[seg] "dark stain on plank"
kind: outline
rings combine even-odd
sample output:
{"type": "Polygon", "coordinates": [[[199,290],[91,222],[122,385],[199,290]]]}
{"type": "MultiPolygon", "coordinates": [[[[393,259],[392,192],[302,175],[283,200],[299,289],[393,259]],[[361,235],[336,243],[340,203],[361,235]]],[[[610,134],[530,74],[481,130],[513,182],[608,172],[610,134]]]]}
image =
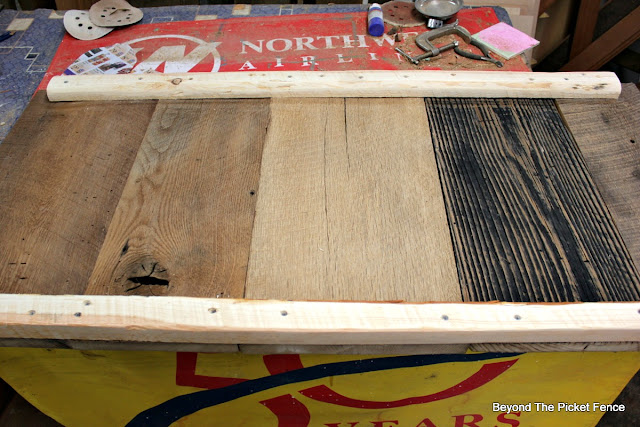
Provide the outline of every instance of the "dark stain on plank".
{"type": "Polygon", "coordinates": [[[426,104],[447,211],[463,298],[468,301],[561,302],[584,301],[637,301],[640,297],[638,274],[614,223],[593,181],[572,135],[567,129],[552,100],[538,99],[502,100],[450,99],[427,99],[426,104]]]}

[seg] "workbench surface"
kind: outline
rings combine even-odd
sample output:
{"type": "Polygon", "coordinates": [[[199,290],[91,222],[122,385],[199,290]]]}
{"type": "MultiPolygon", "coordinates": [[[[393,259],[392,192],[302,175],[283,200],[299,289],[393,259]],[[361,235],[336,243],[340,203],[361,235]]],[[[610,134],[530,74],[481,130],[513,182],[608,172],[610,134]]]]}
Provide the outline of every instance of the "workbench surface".
{"type": "MultiPolygon", "coordinates": [[[[464,305],[448,306],[449,314],[466,313],[454,326],[461,336],[446,334],[439,325],[428,338],[413,330],[417,319],[431,323],[433,314],[422,302],[492,302],[543,303],[640,301],[637,218],[640,213],[637,170],[638,89],[627,85],[619,101],[554,101],[549,99],[313,98],[49,102],[43,92],[37,93],[7,139],[0,146],[0,222],[6,230],[0,237],[0,289],[7,312],[6,325],[17,324],[5,337],[22,338],[128,339],[131,321],[143,341],[153,341],[145,330],[176,326],[164,323],[164,301],[171,302],[174,319],[189,335],[159,335],[163,341],[202,343],[198,325],[212,326],[191,311],[212,298],[230,302],[231,316],[214,327],[220,335],[205,335],[208,344],[267,344],[267,335],[227,334],[227,320],[241,328],[278,328],[287,311],[272,320],[270,312],[279,303],[249,304],[254,300],[400,302],[397,328],[406,328],[407,335],[368,335],[370,330],[393,329],[394,322],[370,305],[328,305],[338,321],[354,307],[371,320],[363,324],[361,344],[475,343],[613,341],[623,345],[634,340],[634,306],[594,304],[604,310],[592,319],[585,315],[586,305],[550,307],[556,326],[550,336],[544,316],[535,315],[529,323],[495,322],[489,312],[519,320],[523,313],[510,313],[508,305],[482,312],[483,321],[464,305]],[[105,326],[116,333],[96,338],[92,328],[105,326]],[[85,315],[75,309],[76,299],[97,316],[85,315]],[[84,300],[82,295],[108,295],[114,299],[84,300]],[[157,299],[127,299],[132,295],[168,297],[157,299]],[[464,329],[475,323],[480,329],[476,336],[464,329]],[[32,298],[33,294],[79,297],[32,298]],[[493,331],[503,326],[510,331],[496,336],[493,331]],[[528,328],[534,331],[521,339],[519,333],[528,328]],[[199,297],[205,300],[172,299],[178,297],[199,297]],[[256,323],[243,321],[256,313],[256,323]]],[[[325,331],[325,323],[313,329],[325,305],[303,305],[308,315],[287,323],[288,333],[276,337],[282,343],[303,344],[298,328],[325,331]]],[[[344,343],[348,336],[331,332],[313,343],[344,343]]]]}
{"type": "MultiPolygon", "coordinates": [[[[406,304],[379,304],[361,320],[368,337],[352,344],[353,320],[366,304],[340,305],[307,314],[295,301],[516,302],[639,301],[640,229],[639,89],[626,84],[618,101],[526,99],[276,99],[49,103],[43,91],[37,93],[0,149],[0,287],[4,338],[0,345],[92,349],[139,349],[220,352],[289,353],[464,353],[470,348],[460,340],[437,346],[423,345],[448,333],[461,333],[460,321],[474,331],[473,318],[483,326],[507,321],[494,315],[477,315],[476,304],[452,304],[437,325],[413,304],[407,311],[411,328],[393,330],[403,319],[395,309],[406,304]],[[259,342],[248,341],[243,331],[226,330],[231,306],[214,302],[233,298],[250,327],[264,327],[260,320],[279,326],[259,342]],[[124,303],[126,316],[113,317],[113,300],[68,295],[117,295],[122,304],[128,295],[159,296],[168,303],[150,314],[124,303]],[[295,300],[275,316],[255,316],[260,299],[295,300]],[[36,296],[35,305],[14,313],[12,294],[58,295],[56,305],[36,296]],[[186,305],[178,296],[206,297],[207,314],[181,312],[186,305]],[[339,345],[320,345],[312,323],[333,324],[334,331],[320,331],[339,345]],[[145,335],[144,321],[155,317],[162,334],[145,335]],[[189,330],[173,319],[203,319],[207,321],[189,330]],[[216,338],[229,332],[240,340],[217,344],[216,338]],[[375,346],[379,329],[392,344],[375,346]],[[403,340],[409,329],[420,341],[403,340]],[[278,334],[301,337],[284,343],[278,334]],[[188,340],[200,332],[208,341],[188,340]],[[311,331],[308,335],[295,329],[301,324],[311,331]],[[353,308],[355,314],[347,319],[344,310],[353,308]],[[120,331],[115,341],[108,328],[120,331]]],[[[588,317],[571,310],[564,318],[581,335],[571,342],[535,342],[528,332],[544,337],[561,319],[537,319],[538,330],[530,331],[524,314],[522,338],[487,342],[470,339],[476,351],[533,351],[638,350],[638,343],[611,333],[610,342],[583,342],[603,315],[594,309],[592,321],[582,331],[575,327],[588,317]]],[[[102,361],[99,353],[81,352],[80,360],[102,361]]],[[[179,353],[177,358],[192,355],[194,379],[197,353],[179,353]]],[[[535,313],[516,303],[517,313],[535,313]]],[[[533,364],[549,369],[543,358],[533,364]]],[[[133,299],[141,305],[153,298],[133,299]]],[[[58,359],[54,365],[68,374],[58,359]]]]}
{"type": "MultiPolygon", "coordinates": [[[[359,99],[292,99],[50,103],[39,92],[10,136],[0,147],[0,168],[4,176],[0,186],[0,221],[6,228],[0,240],[2,293],[156,295],[304,300],[569,302],[574,301],[639,301],[638,274],[605,200],[619,189],[627,188],[625,180],[605,193],[599,190],[578,145],[598,140],[611,153],[635,148],[631,138],[618,141],[618,149],[601,140],[633,130],[636,88],[630,85],[619,103],[563,102],[561,108],[570,109],[568,129],[553,100],[359,99]],[[602,122],[598,133],[580,127],[598,120],[602,122]],[[626,117],[630,126],[611,126],[611,121],[626,117]],[[614,105],[620,113],[608,119],[614,105]]],[[[629,246],[638,250],[634,234],[629,246]]]]}

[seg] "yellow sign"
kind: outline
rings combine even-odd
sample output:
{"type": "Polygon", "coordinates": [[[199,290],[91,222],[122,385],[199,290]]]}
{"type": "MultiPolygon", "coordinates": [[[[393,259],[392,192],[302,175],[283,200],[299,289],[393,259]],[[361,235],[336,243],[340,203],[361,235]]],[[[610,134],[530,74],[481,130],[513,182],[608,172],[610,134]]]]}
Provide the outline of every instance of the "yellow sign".
{"type": "Polygon", "coordinates": [[[612,402],[640,367],[640,353],[491,353],[456,355],[387,356],[291,355],[263,355],[64,350],[49,349],[0,348],[0,376],[38,408],[66,426],[110,426],[191,425],[307,427],[477,427],[559,425],[595,425],[606,410],[625,411],[624,405],[612,406],[612,402]]]}

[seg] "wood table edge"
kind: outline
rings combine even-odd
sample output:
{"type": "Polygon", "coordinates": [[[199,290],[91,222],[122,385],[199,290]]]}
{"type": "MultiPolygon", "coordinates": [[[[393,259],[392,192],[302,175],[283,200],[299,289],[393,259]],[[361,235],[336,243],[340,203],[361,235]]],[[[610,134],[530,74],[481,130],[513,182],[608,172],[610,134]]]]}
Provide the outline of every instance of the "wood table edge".
{"type": "MultiPolygon", "coordinates": [[[[509,344],[507,348],[529,350],[544,343],[543,351],[553,350],[555,342],[559,351],[585,351],[584,346],[559,343],[611,343],[606,349],[614,348],[636,352],[640,341],[640,302],[556,303],[403,303],[252,300],[175,297],[32,295],[1,294],[0,299],[0,336],[13,346],[16,339],[33,340],[38,344],[83,341],[83,348],[101,347],[98,342],[120,342],[120,348],[146,346],[151,349],[150,343],[164,344],[163,350],[185,348],[189,345],[217,345],[221,351],[235,351],[235,345],[272,345],[299,346],[322,349],[314,346],[352,346],[354,353],[359,348],[366,352],[368,346],[405,346],[425,346],[458,345],[460,350],[472,345],[509,344]]],[[[429,351],[428,347],[418,348],[418,352],[429,351]]]]}

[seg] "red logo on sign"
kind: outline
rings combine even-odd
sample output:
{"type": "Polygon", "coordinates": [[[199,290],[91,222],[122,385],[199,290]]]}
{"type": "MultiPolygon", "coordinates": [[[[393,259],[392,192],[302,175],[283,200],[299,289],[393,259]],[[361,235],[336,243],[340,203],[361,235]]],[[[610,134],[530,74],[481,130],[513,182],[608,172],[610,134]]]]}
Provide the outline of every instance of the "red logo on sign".
{"type": "Polygon", "coordinates": [[[189,35],[159,35],[157,36],[149,36],[131,40],[125,43],[133,48],[136,53],[137,61],[133,69],[134,73],[156,72],[171,73],[202,72],[219,72],[221,61],[217,47],[222,43],[218,42],[208,42],[189,35]]]}
{"type": "MultiPolygon", "coordinates": [[[[518,359],[485,363],[479,370],[467,378],[439,392],[426,395],[413,397],[392,401],[365,401],[344,396],[325,385],[316,386],[298,391],[305,397],[321,402],[346,407],[368,409],[379,409],[396,408],[411,405],[428,403],[455,397],[478,388],[494,379],[515,364],[518,359]]],[[[177,353],[176,385],[213,389],[220,388],[246,381],[248,379],[204,376],[196,374],[197,353],[177,353]]],[[[310,420],[310,414],[307,408],[292,395],[288,394],[259,402],[272,412],[278,419],[278,427],[307,427],[310,420]]],[[[264,355],[263,360],[271,376],[304,368],[299,355],[264,355]]]]}

